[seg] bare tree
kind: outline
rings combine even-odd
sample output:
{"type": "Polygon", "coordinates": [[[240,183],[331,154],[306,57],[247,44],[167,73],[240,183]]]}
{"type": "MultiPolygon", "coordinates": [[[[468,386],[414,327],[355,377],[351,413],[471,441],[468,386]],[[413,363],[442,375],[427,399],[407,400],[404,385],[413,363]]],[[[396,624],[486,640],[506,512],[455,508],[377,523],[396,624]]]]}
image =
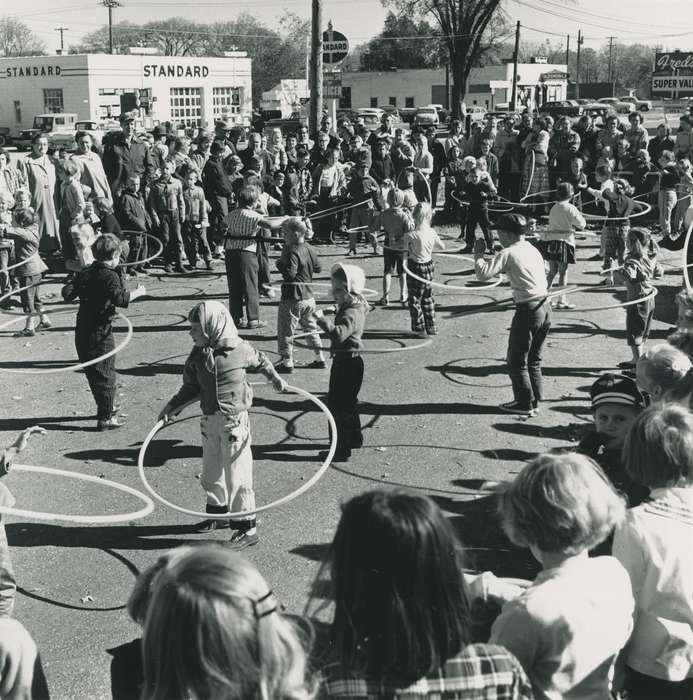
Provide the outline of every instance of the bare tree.
{"type": "MultiPolygon", "coordinates": [[[[127,21],[123,21],[113,25],[113,38],[114,52],[118,54],[127,53],[128,47],[143,45],[146,40],[146,34],[141,26],[127,21]]],[[[99,29],[84,36],[81,43],[70,46],[69,52],[73,54],[82,53],[109,53],[109,37],[108,26],[106,25],[99,29]]]]}
{"type": "Polygon", "coordinates": [[[4,16],[0,18],[0,55],[7,57],[42,55],[46,55],[46,46],[44,42],[36,36],[28,26],[15,18],[10,16],[4,16]]]}
{"type": "Polygon", "coordinates": [[[507,38],[507,26],[499,13],[501,0],[381,0],[384,6],[396,8],[397,12],[412,17],[430,18],[441,29],[443,41],[447,49],[453,81],[452,88],[452,104],[453,114],[458,115],[466,89],[466,84],[472,67],[479,64],[483,57],[497,45],[503,38],[507,38]]]}

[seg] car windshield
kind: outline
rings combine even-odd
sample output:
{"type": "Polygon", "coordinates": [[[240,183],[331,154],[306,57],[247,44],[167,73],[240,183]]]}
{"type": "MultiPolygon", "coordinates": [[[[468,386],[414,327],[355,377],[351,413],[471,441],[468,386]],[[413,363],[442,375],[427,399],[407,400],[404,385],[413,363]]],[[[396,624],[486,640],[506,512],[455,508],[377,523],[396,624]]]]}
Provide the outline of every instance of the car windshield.
{"type": "Polygon", "coordinates": [[[93,130],[97,129],[97,124],[89,121],[75,123],[76,130],[93,130]]]}
{"type": "Polygon", "coordinates": [[[43,131],[49,131],[53,128],[54,118],[50,116],[35,116],[33,126],[34,129],[39,129],[43,131]]]}
{"type": "Polygon", "coordinates": [[[428,108],[421,108],[423,109],[419,109],[419,113],[422,114],[435,114],[437,110],[428,108]]]}

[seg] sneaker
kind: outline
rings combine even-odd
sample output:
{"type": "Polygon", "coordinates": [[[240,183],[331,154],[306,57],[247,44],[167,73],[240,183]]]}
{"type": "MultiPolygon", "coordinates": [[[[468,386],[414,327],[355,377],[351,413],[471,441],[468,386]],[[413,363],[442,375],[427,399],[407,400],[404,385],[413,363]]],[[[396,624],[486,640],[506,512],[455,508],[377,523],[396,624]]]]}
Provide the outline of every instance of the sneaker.
{"type": "Polygon", "coordinates": [[[35,332],[34,328],[33,327],[31,328],[25,328],[21,331],[15,333],[13,337],[34,337],[36,333],[35,332]]]}
{"type": "Polygon", "coordinates": [[[346,256],[347,257],[353,256],[357,255],[357,251],[352,249],[351,249],[347,251],[346,256]]]}
{"type": "Polygon", "coordinates": [[[250,534],[246,532],[235,531],[225,545],[228,548],[235,551],[239,551],[251,546],[255,545],[260,541],[257,533],[250,534]]]}
{"type": "Polygon", "coordinates": [[[387,296],[383,296],[377,303],[376,301],[376,305],[386,307],[389,305],[389,299],[387,296]]]}
{"type": "Polygon", "coordinates": [[[195,528],[196,531],[204,532],[208,532],[221,529],[229,529],[229,519],[220,519],[210,518],[199,523],[195,528]]]}
{"type": "Polygon", "coordinates": [[[282,361],[280,361],[274,365],[275,371],[280,374],[292,374],[294,370],[293,364],[292,366],[282,361]]]}
{"type": "Polygon", "coordinates": [[[100,431],[105,431],[118,429],[124,426],[120,423],[119,423],[116,417],[114,416],[106,420],[97,420],[97,429],[100,431]]]}
{"type": "Polygon", "coordinates": [[[256,329],[263,328],[267,326],[267,322],[266,321],[258,320],[255,320],[248,322],[247,327],[249,329],[256,329]]]}
{"type": "Polygon", "coordinates": [[[633,361],[625,361],[618,363],[617,367],[623,370],[631,370],[635,369],[636,365],[637,364],[633,361]]]}
{"type": "Polygon", "coordinates": [[[499,405],[500,409],[505,412],[520,415],[524,415],[528,416],[534,414],[534,409],[530,407],[523,408],[517,401],[513,400],[499,405]]]}
{"type": "Polygon", "coordinates": [[[275,299],[276,297],[276,292],[273,288],[269,287],[265,287],[260,293],[261,295],[271,299],[275,299]]]}
{"type": "Polygon", "coordinates": [[[244,319],[240,319],[239,321],[235,322],[237,329],[244,329],[248,327],[247,321],[244,319]]]}
{"type": "Polygon", "coordinates": [[[438,332],[436,328],[426,329],[426,334],[429,336],[434,336],[438,334],[438,332]]]}
{"type": "Polygon", "coordinates": [[[51,328],[52,324],[50,320],[48,319],[43,319],[45,320],[41,320],[39,324],[37,325],[37,329],[42,330],[46,330],[51,328]]]}
{"type": "Polygon", "coordinates": [[[325,360],[316,359],[303,367],[309,369],[326,369],[327,365],[325,360]]]}
{"type": "Polygon", "coordinates": [[[682,250],[685,240],[685,235],[680,235],[674,239],[666,235],[658,244],[660,248],[663,248],[668,250],[675,251],[682,250]]]}

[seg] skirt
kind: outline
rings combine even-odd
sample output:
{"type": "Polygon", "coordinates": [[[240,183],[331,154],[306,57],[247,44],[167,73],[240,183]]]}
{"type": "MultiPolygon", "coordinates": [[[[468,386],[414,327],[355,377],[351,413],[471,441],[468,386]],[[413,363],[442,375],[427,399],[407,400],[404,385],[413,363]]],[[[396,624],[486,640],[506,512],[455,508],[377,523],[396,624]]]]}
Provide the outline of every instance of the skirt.
{"type": "Polygon", "coordinates": [[[622,261],[625,254],[627,236],[630,229],[630,224],[611,224],[604,227],[602,234],[603,253],[605,258],[616,259],[622,261]]]}
{"type": "Polygon", "coordinates": [[[572,264],[576,263],[575,252],[575,247],[566,241],[562,240],[554,240],[552,241],[542,241],[540,247],[543,258],[548,261],[553,261],[561,263],[572,264]]]}
{"type": "MultiPolygon", "coordinates": [[[[523,168],[521,191],[521,197],[550,190],[548,167],[546,164],[541,165],[536,163],[532,169],[533,160],[530,155],[525,160],[523,168]]],[[[528,203],[537,203],[539,198],[532,198],[528,203]]]]}

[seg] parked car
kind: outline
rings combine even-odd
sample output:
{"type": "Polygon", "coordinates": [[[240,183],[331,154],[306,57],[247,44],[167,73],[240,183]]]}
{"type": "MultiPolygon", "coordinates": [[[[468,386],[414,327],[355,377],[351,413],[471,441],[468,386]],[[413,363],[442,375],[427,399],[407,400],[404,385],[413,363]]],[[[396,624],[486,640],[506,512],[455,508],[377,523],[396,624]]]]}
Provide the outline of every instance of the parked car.
{"type": "Polygon", "coordinates": [[[49,139],[49,147],[57,149],[64,148],[68,150],[76,150],[75,134],[79,131],[85,131],[91,135],[93,143],[97,148],[101,147],[104,135],[109,131],[117,130],[119,126],[118,122],[102,123],[91,121],[79,121],[74,123],[74,132],[70,131],[52,133],[49,139]]]}
{"type": "Polygon", "coordinates": [[[622,101],[618,98],[612,97],[605,97],[598,100],[599,103],[606,104],[612,106],[617,113],[621,113],[628,114],[636,109],[635,105],[631,102],[626,102],[622,101]]]}
{"type": "Polygon", "coordinates": [[[565,100],[560,101],[548,101],[539,107],[538,111],[540,115],[548,115],[555,119],[559,117],[566,116],[574,120],[579,118],[583,113],[583,106],[576,104],[572,104],[571,101],[565,100]]]}
{"type": "Polygon", "coordinates": [[[0,127],[0,147],[9,146],[12,144],[12,139],[10,133],[10,127],[0,127]]]}
{"type": "Polygon", "coordinates": [[[438,103],[433,103],[426,106],[435,108],[438,114],[439,119],[439,123],[445,123],[448,119],[450,115],[450,110],[446,109],[442,104],[438,103]]]}
{"type": "Polygon", "coordinates": [[[266,122],[263,132],[269,137],[273,129],[278,128],[280,129],[284,137],[288,136],[290,134],[298,133],[299,127],[306,125],[306,120],[299,118],[291,118],[287,119],[272,119],[266,122]]]}
{"type": "Polygon", "coordinates": [[[418,108],[414,116],[413,124],[419,126],[438,126],[440,123],[440,119],[436,108],[432,106],[418,108]]]}
{"type": "Polygon", "coordinates": [[[360,108],[355,111],[358,116],[375,115],[379,120],[384,112],[384,110],[380,108],[375,108],[369,107],[371,108],[360,108]]]}
{"type": "Polygon", "coordinates": [[[486,111],[483,107],[476,105],[467,108],[467,114],[470,118],[471,122],[483,122],[486,112],[486,111]]]}
{"type": "Polygon", "coordinates": [[[400,122],[401,118],[398,110],[395,106],[391,105],[386,105],[382,107],[383,112],[389,114],[393,119],[393,123],[396,124],[400,122]]]}
{"type": "Polygon", "coordinates": [[[485,113],[485,117],[493,117],[499,120],[503,120],[509,117],[511,117],[517,121],[520,119],[520,114],[516,111],[512,112],[507,110],[496,110],[494,111],[490,111],[485,113]]]}
{"type": "Polygon", "coordinates": [[[409,123],[413,121],[415,114],[417,110],[413,107],[404,107],[399,109],[399,114],[402,122],[409,123]]]}
{"type": "Polygon", "coordinates": [[[31,142],[35,134],[40,133],[45,134],[50,144],[52,139],[56,134],[64,132],[72,135],[74,141],[75,127],[78,117],[76,113],[49,113],[45,114],[34,115],[33,128],[22,130],[19,135],[19,138],[14,139],[14,143],[19,151],[30,149],[31,142]]]}
{"type": "Polygon", "coordinates": [[[634,96],[626,96],[624,97],[619,97],[618,99],[623,102],[627,102],[631,103],[635,105],[636,110],[643,111],[651,111],[653,107],[651,100],[642,100],[634,96]]]}

